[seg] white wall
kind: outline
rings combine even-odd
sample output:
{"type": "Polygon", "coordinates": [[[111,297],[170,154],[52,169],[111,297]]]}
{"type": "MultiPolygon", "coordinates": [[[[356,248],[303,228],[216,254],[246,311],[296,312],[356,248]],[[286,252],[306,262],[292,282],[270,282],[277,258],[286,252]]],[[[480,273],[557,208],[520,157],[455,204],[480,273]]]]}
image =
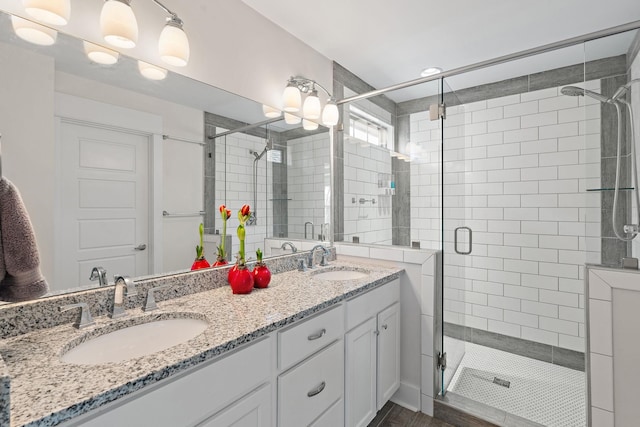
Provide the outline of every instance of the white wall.
{"type": "MultiPolygon", "coordinates": [[[[640,83],[637,83],[631,86],[631,103],[634,114],[634,127],[635,141],[631,143],[635,143],[636,155],[636,164],[640,164],[640,83]]],[[[640,54],[638,54],[633,61],[630,70],[630,79],[640,79],[640,54]]],[[[632,241],[632,256],[637,258],[640,257],[640,238],[637,238],[632,241]]],[[[634,200],[632,203],[632,223],[636,222],[635,218],[637,218],[637,207],[634,200]]],[[[632,197],[633,200],[636,198],[632,197]]]]}
{"type": "MultiPolygon", "coordinates": [[[[161,61],[157,49],[157,40],[165,21],[165,13],[151,1],[133,2],[132,7],[137,16],[139,31],[138,47],[122,51],[129,56],[162,66],[184,75],[256,101],[275,106],[280,106],[282,91],[289,76],[301,75],[314,79],[326,87],[332,87],[332,65],[331,61],[262,16],[240,1],[216,0],[191,0],[187,2],[174,2],[166,5],[178,14],[184,22],[184,28],[190,39],[191,57],[188,66],[182,68],[168,66],[161,61]]],[[[99,18],[103,0],[71,0],[71,22],[59,30],[96,43],[105,44],[100,34],[99,18]]],[[[0,5],[0,9],[28,18],[20,0],[5,0],[0,5]]]]}
{"type": "MultiPolygon", "coordinates": [[[[582,265],[587,261],[600,261],[600,194],[584,192],[588,188],[599,188],[600,178],[600,104],[590,98],[561,96],[558,87],[448,108],[445,124],[444,178],[445,196],[445,321],[580,351],[584,350],[584,305],[582,265]],[[453,250],[453,228],[464,225],[473,228],[473,254],[469,256],[456,255],[453,250]]],[[[440,136],[439,123],[428,121],[427,112],[411,115],[411,142],[417,144],[415,156],[411,164],[412,226],[411,241],[420,240],[423,247],[437,248],[439,243],[439,187],[440,136]]],[[[599,92],[599,81],[586,83],[589,89],[599,92]]]]}
{"type": "MultiPolygon", "coordinates": [[[[264,250],[264,238],[272,234],[273,226],[271,203],[266,200],[272,198],[272,180],[271,163],[267,161],[266,154],[258,161],[257,200],[257,208],[253,201],[253,162],[255,158],[251,151],[261,154],[266,144],[265,139],[241,133],[235,133],[216,140],[216,183],[215,208],[224,203],[231,212],[231,217],[227,223],[227,235],[232,236],[232,247],[233,253],[227,253],[227,261],[234,264],[239,247],[239,241],[236,230],[239,223],[237,213],[245,203],[250,205],[252,210],[256,211],[258,219],[257,225],[251,226],[246,226],[245,241],[245,259],[256,259],[255,251],[258,247],[264,250]]],[[[216,219],[216,228],[222,233],[222,228],[221,220],[216,219]]],[[[216,259],[216,253],[209,253],[206,258],[211,261],[216,259]]],[[[224,132],[222,128],[217,132],[224,132]]]]}
{"type": "Polygon", "coordinates": [[[310,221],[315,225],[315,237],[311,236],[311,229],[309,225],[307,229],[309,239],[316,240],[321,232],[321,224],[329,223],[330,210],[330,168],[329,135],[326,132],[287,141],[287,196],[290,200],[288,202],[288,237],[295,239],[303,239],[305,234],[304,223],[310,221]]]}

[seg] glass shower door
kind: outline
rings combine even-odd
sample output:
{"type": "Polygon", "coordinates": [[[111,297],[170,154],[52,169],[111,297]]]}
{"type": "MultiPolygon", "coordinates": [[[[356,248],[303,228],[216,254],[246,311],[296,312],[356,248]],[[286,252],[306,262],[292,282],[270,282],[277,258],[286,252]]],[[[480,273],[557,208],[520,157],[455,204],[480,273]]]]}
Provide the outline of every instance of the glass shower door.
{"type": "Polygon", "coordinates": [[[442,341],[442,353],[447,356],[440,359],[440,394],[444,396],[465,352],[465,338],[468,308],[466,301],[466,292],[472,290],[473,267],[470,255],[473,249],[473,227],[469,220],[471,216],[470,211],[475,206],[471,184],[467,183],[469,175],[473,173],[473,164],[467,153],[471,151],[471,138],[466,136],[465,127],[469,117],[460,101],[443,78],[441,82],[441,101],[438,107],[442,142],[440,155],[441,161],[441,209],[442,255],[441,259],[442,341]]]}

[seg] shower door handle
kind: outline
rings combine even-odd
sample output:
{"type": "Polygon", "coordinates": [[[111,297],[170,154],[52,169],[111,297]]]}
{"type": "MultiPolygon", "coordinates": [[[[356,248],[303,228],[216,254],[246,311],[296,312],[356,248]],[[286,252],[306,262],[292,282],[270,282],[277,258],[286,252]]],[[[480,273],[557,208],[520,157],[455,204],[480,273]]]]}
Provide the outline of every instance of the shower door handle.
{"type": "Polygon", "coordinates": [[[466,255],[470,254],[472,251],[472,229],[468,227],[464,226],[463,227],[459,227],[455,228],[454,233],[454,249],[457,254],[466,255]],[[462,251],[458,249],[458,234],[460,230],[467,230],[469,234],[469,242],[468,251],[462,251]]]}

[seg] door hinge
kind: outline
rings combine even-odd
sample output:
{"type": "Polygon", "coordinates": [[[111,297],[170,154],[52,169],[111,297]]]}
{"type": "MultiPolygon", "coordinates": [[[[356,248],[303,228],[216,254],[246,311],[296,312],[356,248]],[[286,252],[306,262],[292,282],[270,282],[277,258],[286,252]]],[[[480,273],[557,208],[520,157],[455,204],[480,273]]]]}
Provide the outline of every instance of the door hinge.
{"type": "Polygon", "coordinates": [[[431,121],[439,120],[440,118],[445,119],[446,119],[446,106],[443,102],[442,104],[431,104],[429,108],[430,118],[431,121]]]}
{"type": "Polygon", "coordinates": [[[445,370],[447,365],[447,354],[446,352],[442,353],[439,352],[438,354],[437,361],[437,365],[438,369],[445,370]]]}

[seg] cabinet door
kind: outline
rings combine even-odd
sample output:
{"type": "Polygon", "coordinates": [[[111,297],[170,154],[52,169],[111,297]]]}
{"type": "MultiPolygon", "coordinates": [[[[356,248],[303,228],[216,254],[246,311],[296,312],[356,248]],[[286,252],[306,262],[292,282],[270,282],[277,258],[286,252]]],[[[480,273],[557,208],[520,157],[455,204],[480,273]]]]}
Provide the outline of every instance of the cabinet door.
{"type": "Polygon", "coordinates": [[[270,427],[271,423],[271,384],[265,384],[257,390],[244,397],[219,413],[199,424],[197,427],[270,427]]]}
{"type": "Polygon", "coordinates": [[[400,304],[396,303],[378,314],[377,319],[378,330],[377,357],[377,410],[381,409],[384,405],[398,389],[400,384],[400,304]]]}
{"type": "Polygon", "coordinates": [[[345,335],[346,354],[345,379],[345,423],[347,427],[354,427],[367,426],[377,413],[376,400],[376,318],[371,318],[345,335]]]}

